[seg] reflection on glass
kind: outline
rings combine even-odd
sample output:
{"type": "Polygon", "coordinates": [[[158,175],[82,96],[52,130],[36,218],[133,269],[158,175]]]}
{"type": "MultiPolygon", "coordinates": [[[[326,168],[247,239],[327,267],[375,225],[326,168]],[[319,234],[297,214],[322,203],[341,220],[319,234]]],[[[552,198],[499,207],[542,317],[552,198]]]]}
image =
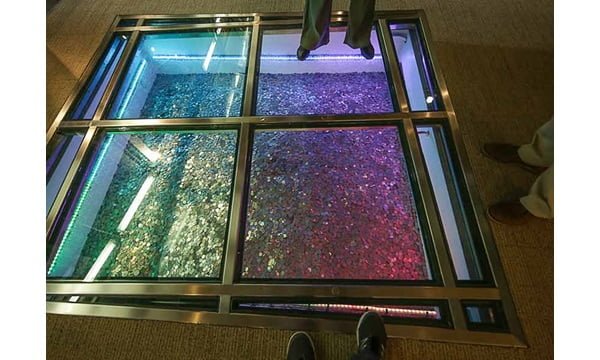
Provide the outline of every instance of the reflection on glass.
{"type": "Polygon", "coordinates": [[[137,25],[137,19],[123,19],[118,22],[117,27],[132,27],[137,25]]]}
{"type": "Polygon", "coordinates": [[[80,296],[58,295],[51,295],[46,301],[107,305],[142,307],[169,309],[179,309],[201,311],[209,311],[214,312],[218,311],[218,307],[219,301],[218,297],[192,296],[172,296],[168,295],[160,296],[96,296],[80,296]]]}
{"type": "Polygon", "coordinates": [[[426,126],[417,126],[417,130],[420,146],[425,162],[434,194],[445,235],[458,280],[482,280],[483,276],[474,245],[474,241],[460,195],[461,191],[455,177],[456,171],[453,167],[453,163],[448,153],[448,149],[441,125],[428,125],[426,126]]]}
{"type": "Polygon", "coordinates": [[[91,77],[71,111],[67,118],[72,120],[85,119],[85,120],[92,119],[111,77],[114,72],[129,39],[129,35],[123,34],[116,34],[112,40],[91,77]]]}
{"type": "Polygon", "coordinates": [[[149,34],[142,35],[134,56],[122,81],[109,113],[110,119],[138,118],[224,117],[240,115],[247,59],[250,29],[213,29],[193,32],[149,34]]]}
{"type": "Polygon", "coordinates": [[[78,149],[82,142],[83,138],[83,134],[66,134],[58,132],[53,138],[48,146],[46,164],[46,215],[48,215],[50,209],[54,202],[59,190],[74,159],[78,149]]]}
{"type": "Polygon", "coordinates": [[[390,27],[395,49],[398,59],[406,90],[411,111],[434,111],[441,110],[443,106],[430,63],[428,59],[426,49],[419,34],[417,24],[407,23],[390,24],[390,27]]]}
{"type": "Polygon", "coordinates": [[[56,254],[48,271],[48,276],[81,279],[85,281],[106,278],[213,278],[219,277],[226,227],[237,135],[235,131],[184,131],[180,132],[150,132],[108,133],[100,145],[66,223],[56,254]]]}
{"type": "Polygon", "coordinates": [[[414,319],[421,319],[442,320],[440,308],[436,306],[398,305],[376,304],[350,304],[326,303],[258,303],[239,301],[234,310],[242,311],[246,310],[260,312],[260,311],[278,313],[328,314],[333,315],[340,314],[353,315],[359,317],[365,312],[375,312],[385,318],[414,319]]]}
{"type": "Polygon", "coordinates": [[[499,331],[508,330],[507,322],[500,301],[463,301],[463,308],[467,321],[467,327],[472,330],[480,330],[484,331],[486,330],[499,331]]]}
{"type": "Polygon", "coordinates": [[[332,27],[329,44],[311,52],[310,56],[304,61],[297,61],[296,52],[300,39],[301,29],[293,29],[263,30],[258,85],[256,114],[262,115],[350,114],[394,112],[376,31],[371,32],[371,41],[375,49],[375,59],[365,60],[358,49],[352,49],[343,43],[346,27],[332,27]]]}
{"type": "Polygon", "coordinates": [[[242,278],[311,279],[426,280],[431,278],[419,225],[419,221],[397,128],[390,126],[364,129],[347,128],[274,131],[255,131],[250,180],[250,190],[243,255],[242,278]]]}

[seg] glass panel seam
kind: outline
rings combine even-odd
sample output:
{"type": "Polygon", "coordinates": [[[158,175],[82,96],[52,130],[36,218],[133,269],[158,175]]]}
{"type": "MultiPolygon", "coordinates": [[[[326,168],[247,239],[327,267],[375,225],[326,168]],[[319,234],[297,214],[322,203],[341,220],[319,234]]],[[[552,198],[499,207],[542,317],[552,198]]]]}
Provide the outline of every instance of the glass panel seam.
{"type": "Polygon", "coordinates": [[[251,133],[249,125],[245,124],[241,126],[238,135],[238,147],[236,157],[236,165],[232,192],[231,197],[232,197],[231,210],[229,216],[229,221],[228,234],[225,251],[224,267],[222,277],[222,284],[232,284],[236,276],[236,270],[238,267],[238,248],[239,250],[242,235],[241,234],[242,210],[246,195],[245,186],[247,175],[247,171],[250,152],[251,133]]]}

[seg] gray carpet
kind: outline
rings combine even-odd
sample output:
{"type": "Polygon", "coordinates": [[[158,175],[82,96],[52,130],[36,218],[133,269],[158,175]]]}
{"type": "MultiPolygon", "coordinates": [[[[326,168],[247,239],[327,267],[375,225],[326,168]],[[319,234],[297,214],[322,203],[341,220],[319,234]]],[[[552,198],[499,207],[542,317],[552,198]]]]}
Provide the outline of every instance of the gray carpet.
{"type": "MultiPolygon", "coordinates": [[[[377,10],[424,9],[429,19],[436,52],[447,81],[476,181],[484,204],[488,205],[505,197],[516,196],[526,191],[534,179],[532,175],[508,166],[498,166],[482,156],[478,150],[483,142],[495,140],[519,143],[528,141],[533,131],[553,114],[553,2],[546,0],[536,2],[524,0],[455,0],[377,1],[377,10]]],[[[47,315],[47,356],[51,359],[282,359],[290,332],[286,331],[220,327],[162,322],[47,315]]],[[[508,227],[491,224],[521,321],[530,347],[526,349],[516,349],[395,339],[390,344],[386,359],[550,359],[553,355],[553,223],[539,220],[526,227],[508,227]]],[[[134,2],[130,0],[83,1],[61,0],[47,16],[47,126],[52,121],[83,71],[116,14],[161,14],[301,11],[303,1],[286,2],[274,0],[222,1],[179,0],[134,2]]],[[[326,333],[313,334],[322,359],[346,359],[354,345],[353,336],[326,333]]],[[[334,9],[346,9],[347,2],[334,0],[334,9]]]]}

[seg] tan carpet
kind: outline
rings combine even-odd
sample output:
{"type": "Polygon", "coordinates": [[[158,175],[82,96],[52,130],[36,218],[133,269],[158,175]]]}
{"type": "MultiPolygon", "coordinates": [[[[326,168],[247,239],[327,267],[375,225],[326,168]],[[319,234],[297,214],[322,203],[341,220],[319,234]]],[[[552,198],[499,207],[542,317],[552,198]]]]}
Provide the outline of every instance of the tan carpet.
{"type": "MultiPolygon", "coordinates": [[[[461,0],[381,1],[377,3],[377,10],[424,8],[428,16],[438,57],[448,84],[481,197],[486,206],[507,196],[515,196],[525,191],[534,180],[532,176],[515,168],[495,165],[478,153],[482,142],[493,140],[516,142],[528,141],[533,131],[553,114],[553,2],[520,0],[461,0]]],[[[49,359],[282,359],[290,331],[247,329],[161,322],[47,315],[47,354],[49,359]]],[[[532,226],[512,228],[491,224],[519,315],[530,347],[526,350],[396,339],[392,341],[386,359],[547,359],[553,358],[553,224],[537,220],[532,226]]],[[[116,14],[153,14],[300,11],[304,1],[252,0],[192,1],[188,0],[150,1],[113,0],[95,1],[61,0],[47,17],[47,125],[51,122],[75,84],[116,14]]],[[[322,359],[346,359],[354,346],[352,336],[326,333],[313,334],[322,359]]],[[[345,9],[347,1],[334,1],[334,9],[345,9]]]]}

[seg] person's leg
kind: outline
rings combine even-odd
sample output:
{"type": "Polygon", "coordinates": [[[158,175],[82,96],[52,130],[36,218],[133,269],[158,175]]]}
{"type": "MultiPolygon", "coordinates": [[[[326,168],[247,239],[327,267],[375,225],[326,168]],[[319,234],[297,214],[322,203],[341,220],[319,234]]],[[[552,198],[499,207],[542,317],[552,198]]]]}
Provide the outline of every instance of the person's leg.
{"type": "Polygon", "coordinates": [[[553,163],[553,146],[554,140],[553,135],[553,118],[552,118],[539,128],[536,132],[531,143],[520,146],[518,150],[518,154],[521,160],[529,165],[541,167],[550,167],[553,163]]]}
{"type": "Polygon", "coordinates": [[[383,321],[377,313],[373,312],[366,312],[361,317],[358,323],[356,332],[357,338],[357,352],[351,358],[351,360],[378,360],[382,359],[387,341],[387,335],[383,321]]]}
{"type": "Polygon", "coordinates": [[[305,332],[296,332],[290,337],[287,348],[286,360],[316,360],[315,351],[313,342],[309,335],[305,332]]]}
{"type": "Polygon", "coordinates": [[[352,360],[379,360],[383,359],[379,356],[373,353],[367,351],[363,351],[358,353],[351,355],[353,356],[349,359],[352,360]]]}
{"type": "Polygon", "coordinates": [[[355,49],[360,48],[364,56],[369,59],[373,58],[374,54],[373,47],[370,40],[372,27],[373,27],[374,15],[375,0],[351,0],[349,14],[348,25],[345,38],[344,43],[355,49]]]}
{"type": "Polygon", "coordinates": [[[485,144],[483,150],[484,154],[498,161],[508,163],[514,163],[534,173],[540,174],[531,188],[528,195],[516,200],[500,202],[488,207],[488,214],[492,220],[502,224],[513,225],[525,224],[534,217],[549,219],[553,219],[553,117],[536,131],[531,143],[518,146],[507,144],[485,144]]]}
{"type": "Polygon", "coordinates": [[[520,203],[526,208],[528,212],[537,217],[542,218],[549,219],[553,218],[553,208],[554,196],[553,189],[554,169],[552,164],[549,168],[540,175],[532,186],[528,195],[520,198],[520,203]]]}
{"type": "Polygon", "coordinates": [[[525,224],[531,220],[534,216],[540,218],[549,219],[553,219],[553,164],[548,169],[543,172],[536,180],[530,190],[528,195],[520,198],[519,200],[499,202],[493,205],[488,208],[488,213],[491,219],[499,223],[507,225],[520,225],[525,224]]]}
{"type": "Polygon", "coordinates": [[[303,49],[310,50],[314,50],[323,45],[329,44],[329,26],[331,14],[332,0],[305,0],[305,2],[302,35],[300,45],[303,49]]]}
{"type": "Polygon", "coordinates": [[[539,175],[548,167],[553,163],[553,118],[540,127],[536,132],[531,143],[519,146],[505,143],[485,143],[482,148],[482,153],[493,160],[503,163],[514,164],[534,174],[539,175]]]}

